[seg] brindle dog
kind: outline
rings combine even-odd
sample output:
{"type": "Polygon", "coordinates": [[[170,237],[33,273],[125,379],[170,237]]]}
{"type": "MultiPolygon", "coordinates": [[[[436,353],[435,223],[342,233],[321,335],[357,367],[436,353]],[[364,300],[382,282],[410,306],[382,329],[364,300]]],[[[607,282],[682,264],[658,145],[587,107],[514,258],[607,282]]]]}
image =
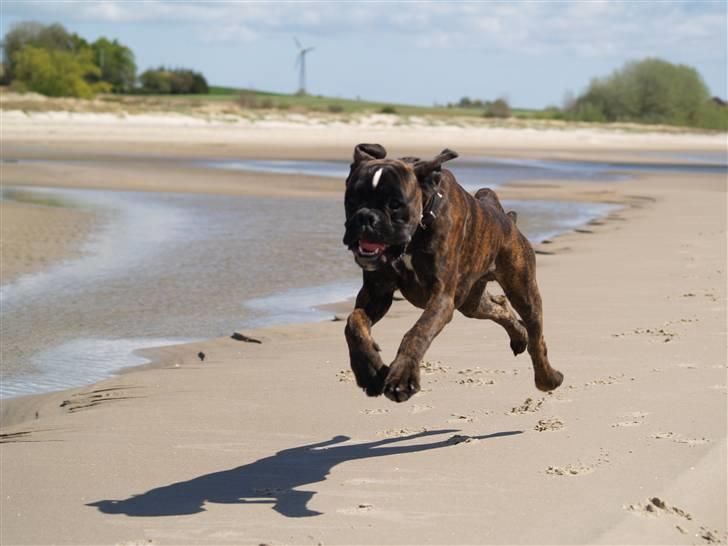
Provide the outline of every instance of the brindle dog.
{"type": "Polygon", "coordinates": [[[403,402],[420,390],[419,364],[432,341],[452,318],[456,309],[468,317],[493,320],[506,329],[514,356],[528,349],[534,367],[536,388],[545,391],[553,390],[563,382],[563,375],[549,364],[542,332],[542,305],[535,275],[535,254],[530,244],[517,228],[515,212],[506,213],[493,190],[484,188],[471,195],[458,184],[451,172],[441,167],[443,163],[457,157],[457,153],[446,149],[429,162],[415,158],[386,159],[386,150],[379,144],[358,144],[354,151],[354,159],[345,185],[346,232],[343,240],[363,270],[363,284],[345,329],[352,368],[358,385],[371,397],[383,394],[395,402],[403,402]],[[385,365],[370,330],[389,310],[396,288],[410,302],[425,311],[402,340],[396,357],[390,366],[385,365]],[[485,289],[489,280],[498,282],[507,297],[490,295],[485,289]],[[521,316],[519,320],[509,302],[521,316]]]}

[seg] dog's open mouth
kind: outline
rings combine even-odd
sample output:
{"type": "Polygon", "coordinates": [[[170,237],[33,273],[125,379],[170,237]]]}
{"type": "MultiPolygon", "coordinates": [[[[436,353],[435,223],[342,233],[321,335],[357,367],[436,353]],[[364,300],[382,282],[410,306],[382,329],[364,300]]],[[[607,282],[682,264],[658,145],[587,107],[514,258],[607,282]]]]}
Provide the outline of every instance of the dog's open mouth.
{"type": "Polygon", "coordinates": [[[364,258],[375,258],[381,256],[387,248],[387,245],[381,243],[377,243],[363,240],[359,240],[358,247],[356,250],[358,255],[364,258]]]}

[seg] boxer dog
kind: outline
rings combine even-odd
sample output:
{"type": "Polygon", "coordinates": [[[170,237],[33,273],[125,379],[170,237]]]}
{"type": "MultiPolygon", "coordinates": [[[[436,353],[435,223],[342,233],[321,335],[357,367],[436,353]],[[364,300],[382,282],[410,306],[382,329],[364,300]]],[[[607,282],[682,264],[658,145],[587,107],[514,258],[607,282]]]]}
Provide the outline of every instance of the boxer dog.
{"type": "Polygon", "coordinates": [[[353,252],[356,263],[363,269],[363,285],[357,296],[354,310],[348,318],[345,330],[351,365],[358,385],[370,396],[384,395],[395,402],[406,401],[420,390],[420,362],[433,340],[458,310],[467,317],[493,320],[507,330],[513,354],[517,355],[528,349],[533,364],[536,388],[548,392],[560,386],[564,376],[550,365],[542,332],[542,305],[535,275],[535,256],[532,247],[516,226],[516,213],[506,213],[493,190],[484,188],[471,195],[458,184],[450,171],[442,168],[443,163],[457,157],[457,153],[446,149],[428,162],[411,157],[386,159],[386,150],[379,144],[360,144],[355,147],[345,192],[346,221],[343,242],[353,252]],[[395,360],[387,367],[382,360],[379,347],[372,337],[371,328],[389,311],[396,288],[409,302],[425,311],[402,339],[395,360]],[[506,297],[490,295],[485,289],[489,281],[497,281],[506,297]]]}

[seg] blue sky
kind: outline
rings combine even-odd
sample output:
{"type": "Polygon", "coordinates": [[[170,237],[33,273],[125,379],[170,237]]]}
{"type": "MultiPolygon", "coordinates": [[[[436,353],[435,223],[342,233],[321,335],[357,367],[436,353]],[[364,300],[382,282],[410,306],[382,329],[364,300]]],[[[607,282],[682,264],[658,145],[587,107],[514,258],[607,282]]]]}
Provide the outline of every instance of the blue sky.
{"type": "Polygon", "coordinates": [[[201,71],[211,84],[248,87],[281,92],[295,92],[298,84],[294,35],[305,45],[317,48],[307,57],[308,91],[315,94],[428,105],[456,101],[463,96],[486,99],[506,97],[513,106],[534,108],[562,104],[567,91],[576,94],[584,90],[592,78],[609,74],[627,61],[652,56],[696,67],[715,96],[727,97],[727,2],[719,1],[633,0],[629,1],[447,2],[237,2],[147,0],[143,1],[2,1],[0,28],[3,34],[17,21],[58,22],[91,41],[100,36],[116,38],[133,49],[140,71],[157,65],[182,66],[201,71]]]}

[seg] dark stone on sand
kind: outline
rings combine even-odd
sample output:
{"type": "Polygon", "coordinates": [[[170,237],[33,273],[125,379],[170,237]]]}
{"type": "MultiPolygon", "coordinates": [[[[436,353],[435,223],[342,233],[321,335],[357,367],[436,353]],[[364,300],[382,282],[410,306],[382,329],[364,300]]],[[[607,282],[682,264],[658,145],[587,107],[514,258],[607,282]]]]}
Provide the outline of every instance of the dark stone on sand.
{"type": "Polygon", "coordinates": [[[261,344],[263,342],[259,340],[239,333],[238,332],[234,332],[231,336],[231,338],[240,341],[244,341],[244,342],[261,344]]]}

